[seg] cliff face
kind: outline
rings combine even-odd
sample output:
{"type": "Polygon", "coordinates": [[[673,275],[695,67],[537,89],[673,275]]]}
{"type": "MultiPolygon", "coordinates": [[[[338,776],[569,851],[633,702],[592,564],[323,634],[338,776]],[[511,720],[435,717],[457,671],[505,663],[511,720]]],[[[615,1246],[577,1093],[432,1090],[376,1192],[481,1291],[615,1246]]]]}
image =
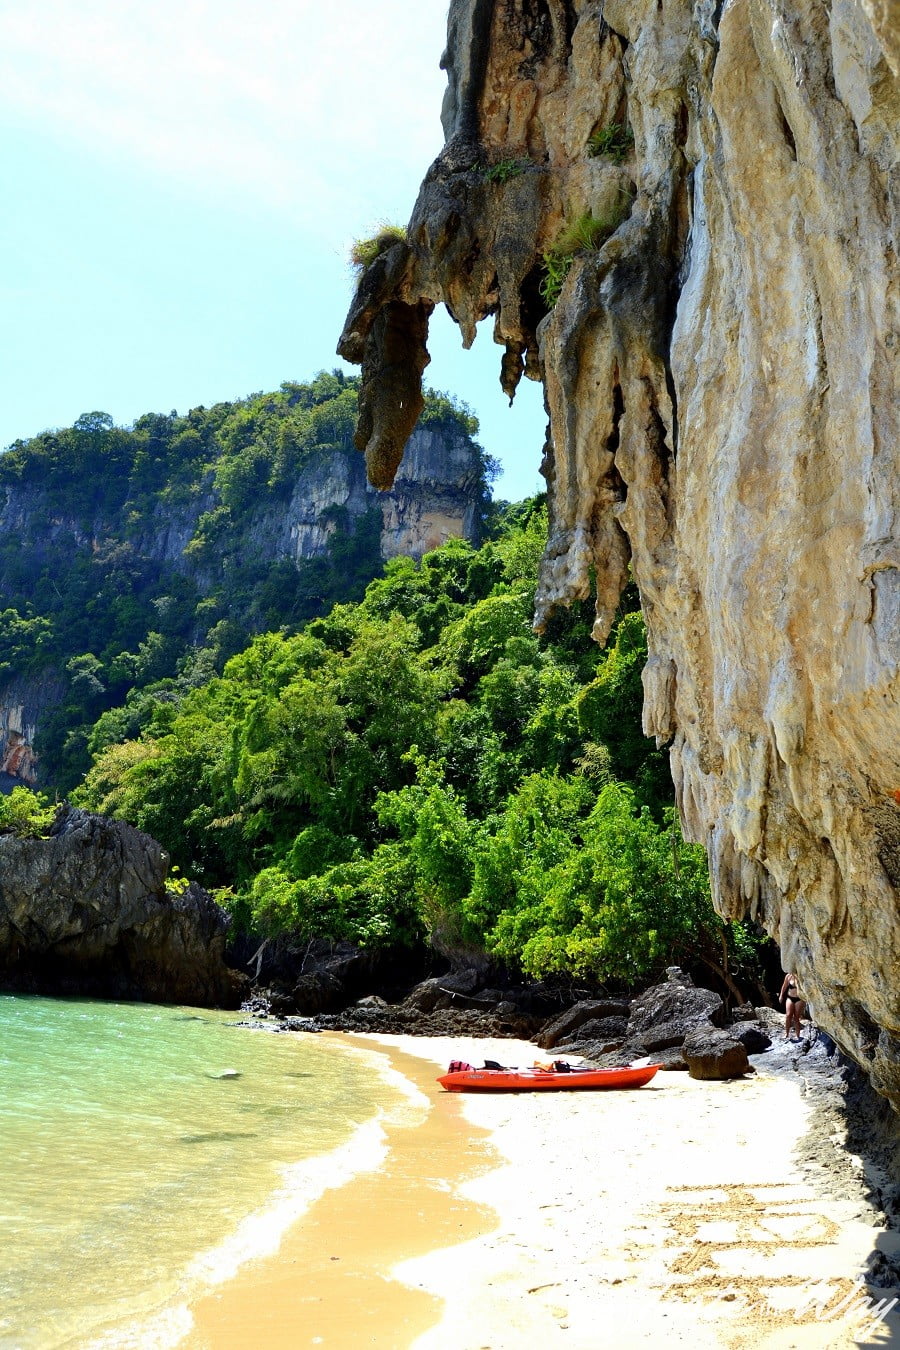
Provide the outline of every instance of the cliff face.
{"type": "MultiPolygon", "coordinates": [[[[344,509],[351,524],[372,510],[382,513],[381,554],[385,560],[403,553],[419,558],[451,537],[475,538],[481,483],[481,465],[474,442],[457,427],[420,427],[412,438],[404,467],[390,492],[379,494],[367,481],[363,462],[357,455],[338,450],[317,455],[296,479],[290,498],[282,499],[262,492],[247,533],[263,562],[302,561],[325,555],[335,528],[334,508],[344,509]]],[[[81,514],[49,513],[44,492],[32,485],[0,489],[0,534],[18,539],[40,565],[44,549],[61,545],[80,551],[96,551],[111,534],[125,535],[123,522],[100,516],[88,525],[81,514]]],[[[135,555],[156,566],[166,565],[197,576],[202,583],[204,569],[184,553],[195,537],[201,517],[216,508],[219,499],[211,489],[182,504],[166,504],[135,526],[132,522],[127,533],[135,555]]],[[[13,586],[0,574],[3,591],[13,586]]]]}
{"type": "Polygon", "coordinates": [[[630,567],[641,590],[651,652],[645,675],[644,730],[668,745],[685,832],[708,848],[717,907],[726,916],[754,915],[780,941],[785,969],[798,970],[819,1022],[868,1070],[876,1087],[900,1106],[900,542],[898,538],[897,257],[900,22],[891,0],[498,0],[455,0],[450,6],[444,151],[427,173],[403,243],[381,256],[362,279],[338,350],[363,364],[359,437],[374,482],[387,483],[407,433],[432,307],[444,301],[470,344],[477,321],[492,315],[504,389],[512,396],[521,373],[543,379],[550,422],[543,464],[553,519],[538,592],[537,621],[596,586],[597,638],[605,637],[630,567]],[[557,300],[542,286],[545,254],[558,270],[563,226],[590,215],[592,245],[575,252],[557,300]]]}
{"type": "Polygon", "coordinates": [[[380,548],[383,560],[404,554],[418,559],[450,538],[476,538],[480,471],[471,440],[459,432],[422,427],[413,434],[403,468],[389,492],[380,494],[367,482],[363,460],[354,453],[335,452],[309,468],[297,482],[289,502],[273,503],[258,513],[249,533],[252,541],[270,560],[289,559],[296,563],[325,555],[335,528],[334,508],[342,509],[352,523],[373,509],[381,513],[380,548]]]}
{"type": "Polygon", "coordinates": [[[37,777],[37,764],[33,747],[39,717],[42,710],[58,703],[63,695],[65,686],[62,680],[52,676],[42,678],[14,680],[4,685],[0,694],[0,791],[4,790],[4,774],[10,789],[18,783],[33,785],[37,777]]]}

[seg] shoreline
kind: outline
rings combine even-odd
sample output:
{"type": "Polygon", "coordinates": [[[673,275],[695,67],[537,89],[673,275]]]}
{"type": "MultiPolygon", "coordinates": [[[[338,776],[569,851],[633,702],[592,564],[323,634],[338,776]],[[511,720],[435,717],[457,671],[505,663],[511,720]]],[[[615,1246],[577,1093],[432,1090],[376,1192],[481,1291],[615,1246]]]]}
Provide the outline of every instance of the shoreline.
{"type": "Polygon", "coordinates": [[[536,1344],[590,1350],[656,1343],[738,1350],[877,1345],[900,1333],[896,1307],[881,1324],[854,1279],[883,1235],[847,1153],[847,1171],[856,1184],[825,1188],[799,1147],[814,1115],[797,1082],[761,1073],[743,1081],[697,1082],[684,1074],[662,1073],[638,1091],[547,1094],[446,1094],[434,1082],[451,1058],[528,1063],[540,1052],[524,1041],[372,1035],[349,1037],[350,1043],[383,1057],[428,1098],[429,1108],[423,1122],[387,1123],[385,1165],[325,1194],[286,1238],[276,1257],[254,1262],[192,1307],[194,1325],[183,1350],[229,1350],[259,1342],[270,1346],[382,1347],[386,1350],[525,1350],[536,1344]]]}
{"type": "Polygon", "coordinates": [[[376,1169],[359,1171],[348,1182],[325,1191],[284,1239],[276,1254],[249,1261],[229,1280],[191,1303],[192,1329],[178,1342],[179,1350],[242,1350],[261,1342],[270,1350],[316,1344],[346,1350],[364,1345],[381,1350],[400,1350],[441,1319],[442,1299],[423,1288],[391,1277],[397,1263],[469,1240],[495,1225],[496,1217],[485,1205],[462,1197],[455,1182],[464,1178],[475,1180],[502,1161],[490,1145],[488,1133],[466,1122],[456,1097],[442,1092],[435,1103],[435,1074],[428,1064],[399,1047],[382,1047],[369,1037],[324,1033],[365,1053],[384,1077],[400,1074],[423,1101],[424,1109],[390,1115],[382,1121],[383,1157],[376,1169]],[[450,1184],[446,1174],[450,1159],[459,1173],[450,1184]]]}

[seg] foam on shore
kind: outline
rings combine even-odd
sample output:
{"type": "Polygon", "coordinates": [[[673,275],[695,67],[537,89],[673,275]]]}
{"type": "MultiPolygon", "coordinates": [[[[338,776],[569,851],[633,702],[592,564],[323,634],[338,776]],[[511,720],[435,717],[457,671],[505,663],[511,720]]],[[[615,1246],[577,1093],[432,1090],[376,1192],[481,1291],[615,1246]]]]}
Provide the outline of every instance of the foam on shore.
{"type": "Polygon", "coordinates": [[[357,1057],[377,1073],[387,1092],[375,1116],[357,1125],[350,1139],[327,1153],[314,1155],[280,1169],[283,1182],[260,1209],[246,1216],[231,1235],[211,1249],[198,1254],[185,1271],[177,1300],[164,1308],[124,1326],[119,1325],[91,1339],[86,1350],[172,1350],[190,1334],[194,1323],[190,1307],[206,1294],[234,1280],[245,1265],[276,1257],[286,1236],[328,1191],[347,1186],[360,1176],[382,1168],[388,1151],[387,1131],[395,1128],[414,1129],[424,1121],[429,1109],[428,1098],[405,1075],[395,1069],[386,1055],[341,1041],[340,1053],[357,1057]]]}

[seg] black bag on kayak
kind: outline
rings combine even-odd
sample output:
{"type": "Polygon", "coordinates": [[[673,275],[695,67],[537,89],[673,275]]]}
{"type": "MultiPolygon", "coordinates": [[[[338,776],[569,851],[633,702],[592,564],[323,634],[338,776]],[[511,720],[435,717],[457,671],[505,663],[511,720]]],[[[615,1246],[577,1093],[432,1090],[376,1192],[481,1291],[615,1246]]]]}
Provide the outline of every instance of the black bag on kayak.
{"type": "Polygon", "coordinates": [[[486,1060],[484,1062],[484,1070],[505,1071],[505,1066],[493,1060],[486,1060]]]}

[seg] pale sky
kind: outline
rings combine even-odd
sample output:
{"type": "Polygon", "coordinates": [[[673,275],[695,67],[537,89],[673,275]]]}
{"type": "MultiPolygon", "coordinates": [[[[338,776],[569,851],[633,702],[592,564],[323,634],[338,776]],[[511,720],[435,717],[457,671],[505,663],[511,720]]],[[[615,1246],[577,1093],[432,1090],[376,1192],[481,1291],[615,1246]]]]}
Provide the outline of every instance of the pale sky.
{"type": "MultiPolygon", "coordinates": [[[[0,338],[0,447],[97,409],[126,425],[146,411],[167,412],[239,397],[340,365],[334,349],[351,293],[348,245],[384,221],[406,223],[423,173],[443,144],[439,116],[445,78],[438,65],[445,38],[446,0],[266,0],[27,0],[0,0],[0,158],[6,206],[0,221],[0,285],[4,315],[0,338]]],[[[482,444],[505,465],[495,493],[515,500],[544,486],[538,475],[545,421],[540,388],[525,382],[511,411],[498,386],[499,356],[486,322],[471,352],[462,353],[457,331],[443,312],[434,318],[428,383],[464,399],[482,421],[482,444]]]]}

